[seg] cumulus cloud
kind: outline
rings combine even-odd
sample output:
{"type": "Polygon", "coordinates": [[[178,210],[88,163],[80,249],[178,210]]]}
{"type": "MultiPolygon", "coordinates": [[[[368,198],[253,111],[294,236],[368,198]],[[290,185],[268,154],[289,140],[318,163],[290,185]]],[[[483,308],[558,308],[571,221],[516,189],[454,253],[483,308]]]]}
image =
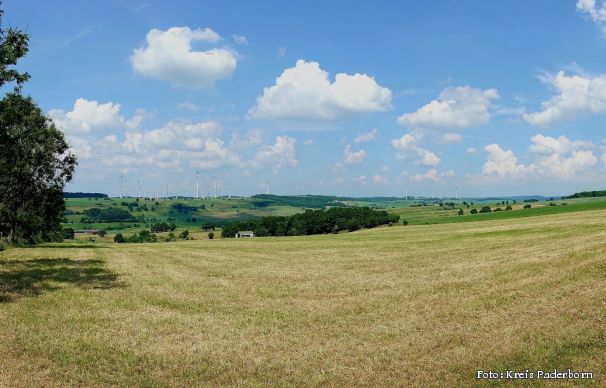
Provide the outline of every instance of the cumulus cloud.
{"type": "Polygon", "coordinates": [[[237,66],[237,54],[232,50],[225,48],[215,48],[204,51],[192,51],[192,42],[199,41],[209,43],[216,43],[222,39],[218,34],[209,28],[192,30],[188,27],[172,27],[165,31],[156,29],[150,30],[146,37],[146,43],[143,47],[135,49],[130,57],[130,61],[135,72],[145,77],[165,81],[174,86],[180,86],[190,88],[208,88],[213,86],[216,81],[231,77],[237,66]]]}
{"type": "Polygon", "coordinates": [[[583,141],[572,141],[563,135],[557,138],[537,134],[530,139],[532,143],[529,147],[530,153],[536,156],[534,162],[527,165],[519,163],[517,158],[511,150],[505,150],[495,143],[486,146],[485,150],[488,154],[487,160],[484,165],[482,171],[483,175],[500,177],[521,178],[527,177],[542,178],[555,178],[565,180],[573,179],[590,167],[597,163],[597,159],[592,150],[594,146],[591,142],[583,141]]]}
{"type": "Polygon", "coordinates": [[[230,143],[233,148],[244,149],[252,147],[258,145],[262,144],[263,140],[262,131],[258,129],[254,129],[249,131],[244,134],[234,133],[232,135],[231,141],[230,143]]]}
{"type": "Polygon", "coordinates": [[[101,130],[123,128],[136,128],[140,124],[146,112],[140,111],[130,119],[126,119],[120,115],[121,105],[113,102],[101,103],[93,100],[89,100],[82,98],[78,98],[75,102],[72,110],[67,112],[61,109],[53,109],[48,111],[48,115],[60,129],[69,134],[87,133],[93,130],[101,130]]]}
{"type": "Polygon", "coordinates": [[[200,109],[200,106],[196,104],[189,102],[182,102],[177,105],[178,108],[192,111],[196,111],[200,109]]]}
{"type": "Polygon", "coordinates": [[[256,105],[247,113],[251,117],[277,119],[316,120],[330,120],[358,113],[384,111],[390,108],[392,94],[390,90],[381,86],[370,76],[358,73],[351,75],[343,73],[336,74],[334,82],[329,79],[329,74],[320,68],[319,62],[307,62],[303,60],[298,60],[294,67],[286,69],[276,80],[275,84],[264,89],[263,94],[257,98],[256,105]]]}
{"type": "Polygon", "coordinates": [[[366,150],[362,149],[355,151],[351,150],[351,145],[347,144],[345,147],[343,154],[342,160],[340,161],[334,166],[333,171],[339,170],[344,167],[361,163],[367,156],[366,150]]]}
{"type": "Polygon", "coordinates": [[[576,7],[578,11],[585,14],[597,25],[601,28],[602,32],[606,32],[606,3],[602,1],[601,6],[596,5],[596,0],[577,0],[576,7]]]}
{"type": "Polygon", "coordinates": [[[106,137],[95,144],[95,150],[103,164],[110,166],[122,166],[120,167],[143,165],[159,168],[177,168],[185,166],[200,169],[213,169],[228,166],[237,166],[242,164],[241,158],[237,153],[225,146],[224,142],[219,137],[223,131],[217,122],[211,121],[193,123],[180,121],[172,121],[157,129],[146,131],[139,130],[126,132],[121,142],[115,135],[106,137]]]}
{"type": "Polygon", "coordinates": [[[469,155],[475,155],[477,152],[476,148],[472,147],[468,147],[466,150],[466,153],[469,155]]]}
{"type": "Polygon", "coordinates": [[[356,184],[362,185],[366,185],[367,183],[367,179],[365,175],[360,175],[362,176],[357,176],[353,178],[352,177],[352,182],[356,184]]]}
{"type": "Polygon", "coordinates": [[[397,139],[393,139],[391,142],[392,146],[396,149],[396,155],[398,159],[416,160],[416,162],[426,166],[437,166],[440,162],[440,158],[433,152],[419,146],[422,135],[415,132],[410,132],[397,139]]]}
{"type": "Polygon", "coordinates": [[[371,131],[363,133],[359,135],[354,139],[354,143],[360,143],[369,142],[377,139],[379,134],[379,132],[377,128],[375,128],[371,130],[371,131]]]}
{"type": "Polygon", "coordinates": [[[252,165],[258,168],[264,166],[271,166],[275,170],[286,167],[295,167],[298,163],[296,156],[295,139],[287,136],[277,136],[274,144],[272,145],[266,146],[259,150],[252,161],[252,165]]]}
{"type": "Polygon", "coordinates": [[[232,37],[235,43],[241,45],[246,44],[248,43],[248,39],[244,36],[236,34],[233,34],[232,37]]]}
{"type": "Polygon", "coordinates": [[[562,70],[554,76],[542,77],[543,82],[551,86],[556,90],[557,94],[550,99],[541,104],[541,110],[537,112],[523,114],[523,118],[531,124],[539,126],[548,126],[560,121],[573,118],[580,115],[606,113],[606,75],[600,75],[593,77],[586,77],[579,75],[567,76],[562,70]]]}
{"type": "Polygon", "coordinates": [[[373,184],[381,185],[388,184],[389,182],[389,180],[385,177],[378,174],[374,174],[372,177],[372,180],[373,184]]]}
{"type": "MultiPolygon", "coordinates": [[[[444,180],[444,178],[452,178],[456,176],[455,172],[453,170],[449,170],[444,172],[439,172],[435,169],[430,169],[424,173],[420,173],[409,175],[409,179],[414,182],[433,181],[435,182],[444,180]]],[[[404,176],[409,174],[403,174],[404,176]]]]}
{"type": "Polygon", "coordinates": [[[477,126],[487,123],[490,119],[489,109],[492,105],[492,101],[499,98],[497,90],[493,89],[482,90],[465,86],[444,89],[439,95],[438,98],[425,105],[414,112],[401,115],[398,119],[398,124],[415,129],[425,129],[448,130],[462,129],[477,126]]]}
{"type": "Polygon", "coordinates": [[[447,144],[458,143],[462,141],[462,136],[456,133],[446,133],[440,137],[440,143],[443,144],[447,144]]]}

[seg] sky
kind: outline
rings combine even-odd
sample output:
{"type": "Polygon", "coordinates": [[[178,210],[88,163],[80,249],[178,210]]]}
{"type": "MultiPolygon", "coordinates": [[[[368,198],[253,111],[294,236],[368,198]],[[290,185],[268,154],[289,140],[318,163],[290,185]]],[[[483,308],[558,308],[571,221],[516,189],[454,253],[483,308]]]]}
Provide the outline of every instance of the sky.
{"type": "Polygon", "coordinates": [[[606,188],[606,3],[598,0],[485,2],[481,1],[304,1],[156,1],[144,0],[68,1],[4,0],[4,25],[23,29],[30,35],[30,52],[17,67],[33,76],[24,88],[64,132],[80,163],[74,179],[65,190],[119,194],[121,172],[128,195],[138,195],[139,185],[148,196],[169,190],[171,194],[194,195],[197,178],[205,195],[213,194],[215,181],[224,194],[249,195],[265,192],[269,180],[271,194],[317,194],[359,196],[448,196],[563,195],[582,190],[606,188]]]}

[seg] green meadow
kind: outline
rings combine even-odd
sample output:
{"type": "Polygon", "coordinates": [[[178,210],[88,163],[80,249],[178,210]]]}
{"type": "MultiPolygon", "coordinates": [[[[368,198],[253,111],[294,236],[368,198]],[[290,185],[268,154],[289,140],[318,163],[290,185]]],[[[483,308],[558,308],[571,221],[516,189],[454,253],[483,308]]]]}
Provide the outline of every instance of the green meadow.
{"type": "Polygon", "coordinates": [[[12,248],[0,253],[0,352],[0,386],[98,386],[102,385],[189,386],[241,385],[246,386],[464,386],[483,384],[474,378],[477,370],[572,369],[593,372],[593,381],[562,381],[558,385],[605,385],[606,362],[606,213],[600,201],[571,202],[565,206],[549,206],[487,214],[482,221],[384,227],[350,233],[297,237],[176,241],[171,243],[129,244],[78,241],[27,248],[12,248]],[[508,218],[500,215],[517,213],[532,216],[508,218]],[[566,212],[543,215],[556,209],[566,212]]]}

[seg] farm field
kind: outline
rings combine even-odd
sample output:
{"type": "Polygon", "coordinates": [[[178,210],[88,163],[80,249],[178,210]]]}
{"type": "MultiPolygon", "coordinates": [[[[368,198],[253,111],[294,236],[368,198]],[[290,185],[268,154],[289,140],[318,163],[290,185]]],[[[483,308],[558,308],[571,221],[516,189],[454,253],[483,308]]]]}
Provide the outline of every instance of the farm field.
{"type": "Polygon", "coordinates": [[[594,372],[594,385],[603,385],[606,367],[606,209],[452,224],[393,226],[336,235],[296,237],[180,241],[175,243],[127,244],[73,242],[29,248],[12,248],[0,253],[0,352],[3,356],[0,383],[19,386],[146,385],[150,386],[237,385],[375,386],[380,385],[464,386],[477,384],[475,370],[567,369],[594,372]]]}

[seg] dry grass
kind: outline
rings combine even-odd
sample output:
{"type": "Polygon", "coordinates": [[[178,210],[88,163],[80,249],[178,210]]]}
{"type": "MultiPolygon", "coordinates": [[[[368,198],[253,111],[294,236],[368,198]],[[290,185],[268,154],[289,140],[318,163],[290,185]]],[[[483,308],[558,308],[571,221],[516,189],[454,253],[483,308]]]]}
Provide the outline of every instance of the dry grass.
{"type": "Polygon", "coordinates": [[[14,249],[0,253],[0,349],[0,385],[20,386],[119,385],[179,386],[202,385],[383,386],[388,385],[459,386],[479,384],[474,378],[476,369],[569,368],[594,371],[596,384],[606,384],[606,210],[521,219],[437,225],[383,228],[347,234],[306,237],[202,241],[134,245],[95,244],[91,247],[14,249]]]}

